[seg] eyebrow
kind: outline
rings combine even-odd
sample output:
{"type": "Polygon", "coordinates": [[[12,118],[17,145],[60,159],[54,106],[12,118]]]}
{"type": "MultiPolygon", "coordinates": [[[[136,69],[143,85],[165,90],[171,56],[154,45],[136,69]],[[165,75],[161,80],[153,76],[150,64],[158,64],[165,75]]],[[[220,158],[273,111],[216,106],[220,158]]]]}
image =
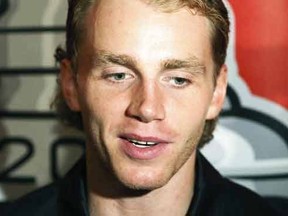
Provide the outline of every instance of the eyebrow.
{"type": "Polygon", "coordinates": [[[130,56],[123,54],[114,54],[110,52],[101,50],[99,51],[97,51],[95,55],[92,58],[92,63],[94,67],[113,64],[124,66],[134,70],[137,70],[137,61],[133,58],[130,56]]]}
{"type": "MultiPolygon", "coordinates": [[[[128,55],[122,54],[116,54],[106,51],[102,50],[98,50],[93,56],[92,59],[92,63],[94,67],[113,64],[124,66],[130,69],[134,70],[139,71],[138,64],[136,59],[128,55]]],[[[196,56],[189,57],[191,58],[181,60],[179,59],[166,59],[162,61],[161,62],[161,70],[186,69],[184,70],[191,71],[191,73],[203,73],[205,72],[205,68],[204,64],[202,64],[196,56]]]]}
{"type": "Polygon", "coordinates": [[[167,70],[180,69],[187,69],[188,71],[200,73],[204,73],[206,69],[204,65],[205,64],[202,64],[196,56],[192,56],[192,57],[183,60],[175,59],[168,59],[163,61],[162,64],[162,68],[167,70]]]}

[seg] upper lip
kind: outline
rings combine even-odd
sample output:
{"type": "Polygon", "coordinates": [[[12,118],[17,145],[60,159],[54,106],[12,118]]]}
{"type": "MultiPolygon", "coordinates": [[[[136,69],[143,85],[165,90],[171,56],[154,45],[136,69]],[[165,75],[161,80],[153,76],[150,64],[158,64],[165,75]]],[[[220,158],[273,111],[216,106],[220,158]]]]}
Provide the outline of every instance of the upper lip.
{"type": "Polygon", "coordinates": [[[170,143],[170,141],[165,139],[160,138],[156,136],[145,136],[134,134],[121,134],[120,137],[121,138],[123,139],[134,140],[145,142],[149,142],[162,143],[170,143]]]}

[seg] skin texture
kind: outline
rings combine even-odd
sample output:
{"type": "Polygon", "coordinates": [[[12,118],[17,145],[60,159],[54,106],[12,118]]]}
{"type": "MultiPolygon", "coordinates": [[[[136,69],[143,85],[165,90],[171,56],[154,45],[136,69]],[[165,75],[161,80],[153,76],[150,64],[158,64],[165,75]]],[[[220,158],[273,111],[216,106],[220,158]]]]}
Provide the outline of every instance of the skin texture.
{"type": "Polygon", "coordinates": [[[110,215],[161,215],[166,211],[165,215],[185,215],[193,194],[195,151],[204,126],[205,120],[215,118],[219,113],[225,96],[226,86],[226,66],[222,67],[215,87],[213,83],[213,70],[214,66],[211,54],[209,21],[203,16],[193,14],[187,7],[172,13],[163,13],[139,1],[117,0],[105,0],[100,3],[97,8],[91,7],[86,18],[86,37],[79,48],[78,68],[75,75],[71,69],[69,60],[64,60],[61,64],[61,81],[63,93],[70,108],[75,111],[81,111],[83,118],[85,132],[87,136],[87,171],[91,214],[110,215]],[[153,150],[139,150],[126,140],[130,138],[142,141],[156,141],[161,143],[153,150]],[[173,212],[167,206],[172,205],[177,206],[173,212]]]}

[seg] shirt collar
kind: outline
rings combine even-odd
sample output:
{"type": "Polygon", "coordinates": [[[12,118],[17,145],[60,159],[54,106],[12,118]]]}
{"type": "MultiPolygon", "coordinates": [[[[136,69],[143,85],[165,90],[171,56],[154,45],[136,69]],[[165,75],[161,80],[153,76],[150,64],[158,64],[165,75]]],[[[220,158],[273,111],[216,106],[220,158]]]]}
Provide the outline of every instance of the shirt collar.
{"type": "Polygon", "coordinates": [[[216,187],[223,182],[222,177],[219,173],[207,160],[201,153],[199,150],[197,150],[196,157],[195,178],[194,193],[190,206],[188,210],[187,215],[192,216],[196,215],[200,215],[200,212],[203,208],[206,202],[207,196],[209,194],[208,191],[216,187]]]}
{"type": "Polygon", "coordinates": [[[86,160],[84,155],[60,182],[60,188],[58,200],[57,205],[58,203],[58,211],[59,215],[68,216],[89,216],[88,203],[87,195],[86,178],[86,160]]]}

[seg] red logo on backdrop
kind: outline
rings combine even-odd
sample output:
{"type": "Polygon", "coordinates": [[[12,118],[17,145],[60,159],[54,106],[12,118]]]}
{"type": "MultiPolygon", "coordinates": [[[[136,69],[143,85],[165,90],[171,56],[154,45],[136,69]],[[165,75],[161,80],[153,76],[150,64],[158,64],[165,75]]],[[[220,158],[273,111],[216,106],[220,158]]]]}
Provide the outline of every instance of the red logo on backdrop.
{"type": "Polygon", "coordinates": [[[251,1],[233,0],[229,0],[235,14],[236,36],[236,56],[239,69],[239,73],[245,81],[253,94],[275,102],[288,109],[288,30],[288,0],[282,0],[273,1],[269,0],[255,0],[251,1]]]}
{"type": "MultiPolygon", "coordinates": [[[[240,118],[243,124],[244,119],[247,125],[253,123],[258,125],[259,133],[268,133],[263,131],[269,128],[272,133],[268,138],[274,137],[276,134],[282,140],[281,145],[283,144],[288,147],[288,127],[287,123],[288,113],[288,99],[287,95],[288,89],[288,53],[288,26],[285,22],[288,18],[288,0],[278,0],[271,5],[271,1],[265,0],[242,1],[238,0],[226,0],[227,5],[230,10],[231,26],[231,37],[228,49],[227,62],[230,74],[227,96],[228,105],[222,112],[222,117],[227,117],[240,118]],[[266,129],[260,129],[263,125],[266,129]]],[[[254,138],[249,142],[252,147],[256,143],[262,143],[261,138],[256,142],[254,138]]],[[[246,140],[252,134],[248,135],[243,134],[246,140]]],[[[244,129],[239,128],[238,133],[242,133],[244,129]]],[[[255,126],[252,131],[256,130],[255,126]]]]}

